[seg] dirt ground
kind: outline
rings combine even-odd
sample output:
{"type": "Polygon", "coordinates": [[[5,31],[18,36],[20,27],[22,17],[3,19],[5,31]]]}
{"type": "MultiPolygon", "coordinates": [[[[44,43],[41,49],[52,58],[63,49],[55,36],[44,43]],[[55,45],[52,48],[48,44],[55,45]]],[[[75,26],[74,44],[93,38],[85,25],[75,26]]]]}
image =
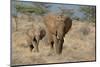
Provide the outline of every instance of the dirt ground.
{"type": "MultiPolygon", "coordinates": [[[[12,65],[19,65],[36,64],[40,64],[53,63],[70,62],[87,61],[92,61],[96,60],[95,57],[95,45],[96,47],[95,40],[95,23],[91,23],[79,21],[73,21],[72,26],[72,27],[68,33],[66,35],[64,39],[63,50],[61,55],[55,55],[54,53],[50,54],[50,50],[49,45],[45,43],[46,41],[46,39],[41,40],[39,44],[39,48],[40,52],[38,53],[34,52],[30,52],[29,48],[27,48],[24,46],[20,46],[20,47],[18,46],[20,42],[25,42],[23,38],[24,37],[26,37],[24,31],[32,26],[30,25],[36,21],[32,20],[30,22],[27,18],[27,17],[24,16],[24,18],[21,18],[17,19],[18,25],[18,31],[15,31],[15,28],[16,26],[14,18],[12,18],[12,65]]],[[[43,20],[38,20],[39,22],[43,20]]]]}

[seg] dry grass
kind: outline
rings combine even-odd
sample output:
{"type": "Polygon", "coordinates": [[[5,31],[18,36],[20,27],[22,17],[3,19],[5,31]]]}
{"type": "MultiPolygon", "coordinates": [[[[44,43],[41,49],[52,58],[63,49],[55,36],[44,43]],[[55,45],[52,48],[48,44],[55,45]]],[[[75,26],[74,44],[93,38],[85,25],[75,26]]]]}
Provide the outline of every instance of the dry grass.
{"type": "MultiPolygon", "coordinates": [[[[41,42],[40,40],[39,47],[40,51],[39,53],[31,52],[30,52],[29,48],[24,46],[25,45],[21,46],[17,46],[20,45],[18,42],[26,42],[22,40],[24,39],[21,39],[21,37],[24,38],[24,35],[20,33],[26,33],[23,31],[25,31],[30,28],[35,21],[29,21],[26,19],[18,19],[18,30],[19,31],[15,32],[15,23],[14,18],[12,18],[13,22],[12,20],[12,26],[13,30],[12,35],[12,65],[18,65],[22,64],[20,65],[26,64],[24,65],[29,64],[37,64],[52,63],[68,62],[84,61],[94,61],[95,59],[95,23],[91,23],[78,21],[73,21],[72,27],[71,29],[66,35],[64,39],[63,51],[61,55],[57,56],[59,55],[50,54],[49,50],[49,46],[47,44],[45,39],[44,38],[41,42]],[[17,39],[17,43],[16,41],[17,39]],[[21,34],[18,34],[19,33],[21,34]]],[[[41,21],[40,19],[39,21],[41,21]]]]}

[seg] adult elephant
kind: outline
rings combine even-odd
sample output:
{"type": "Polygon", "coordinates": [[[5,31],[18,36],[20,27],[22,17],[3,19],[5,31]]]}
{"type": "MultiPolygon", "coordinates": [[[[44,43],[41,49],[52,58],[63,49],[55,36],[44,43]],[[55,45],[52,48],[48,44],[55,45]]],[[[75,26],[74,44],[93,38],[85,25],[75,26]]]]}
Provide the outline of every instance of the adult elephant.
{"type": "Polygon", "coordinates": [[[72,21],[70,17],[66,17],[63,15],[55,15],[51,13],[49,14],[48,14],[44,17],[45,23],[47,30],[48,34],[47,32],[48,42],[49,43],[51,47],[51,51],[53,49],[55,49],[56,54],[61,54],[62,52],[63,45],[64,39],[65,34],[69,31],[72,25],[72,21]]]}

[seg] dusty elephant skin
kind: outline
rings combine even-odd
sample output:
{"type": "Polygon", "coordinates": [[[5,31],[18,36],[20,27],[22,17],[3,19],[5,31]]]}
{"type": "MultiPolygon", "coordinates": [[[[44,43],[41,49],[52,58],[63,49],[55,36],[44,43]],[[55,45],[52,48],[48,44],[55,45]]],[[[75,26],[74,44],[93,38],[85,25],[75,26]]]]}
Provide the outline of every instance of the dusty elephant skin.
{"type": "Polygon", "coordinates": [[[57,54],[61,54],[62,52],[62,50],[64,39],[65,34],[69,31],[72,25],[72,20],[68,17],[66,17],[62,15],[58,15],[48,14],[49,15],[45,16],[45,24],[47,28],[48,32],[48,37],[49,41],[48,39],[50,46],[51,44],[51,49],[54,48],[56,53],[57,54]]]}
{"type": "Polygon", "coordinates": [[[38,25],[37,24],[37,28],[34,24],[33,28],[28,30],[27,33],[27,35],[32,39],[31,43],[32,41],[32,45],[30,45],[31,52],[32,51],[34,47],[34,52],[39,52],[39,47],[38,49],[39,41],[43,39],[43,38],[46,34],[45,30],[38,25]]]}

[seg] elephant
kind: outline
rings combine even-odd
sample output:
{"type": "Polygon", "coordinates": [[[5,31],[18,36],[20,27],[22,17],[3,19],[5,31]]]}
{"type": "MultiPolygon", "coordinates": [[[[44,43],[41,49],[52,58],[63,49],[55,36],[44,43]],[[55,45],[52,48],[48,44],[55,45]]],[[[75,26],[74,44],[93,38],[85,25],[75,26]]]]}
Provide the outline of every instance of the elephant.
{"type": "Polygon", "coordinates": [[[64,41],[65,34],[69,31],[72,25],[72,19],[69,17],[65,16],[61,14],[62,15],[55,15],[51,13],[50,13],[45,16],[44,17],[44,21],[45,19],[44,23],[46,26],[48,33],[47,32],[48,42],[49,43],[51,48],[50,47],[51,51],[53,49],[55,49],[55,53],[57,54],[61,54],[62,52],[63,45],[64,41]]]}
{"type": "Polygon", "coordinates": [[[40,40],[44,39],[43,38],[46,34],[46,33],[45,29],[41,26],[40,26],[37,24],[36,26],[34,23],[32,28],[27,30],[27,35],[31,38],[31,42],[30,49],[32,51],[34,47],[34,52],[39,52],[39,48],[38,47],[40,40]]]}
{"type": "Polygon", "coordinates": [[[40,40],[42,40],[46,33],[44,29],[41,28],[41,29],[34,28],[36,29],[31,28],[26,31],[22,32],[17,31],[13,33],[12,37],[13,41],[11,42],[15,45],[12,45],[20,48],[29,48],[27,49],[31,51],[31,52],[35,51],[33,52],[39,52],[39,48],[38,47],[40,40]]]}

